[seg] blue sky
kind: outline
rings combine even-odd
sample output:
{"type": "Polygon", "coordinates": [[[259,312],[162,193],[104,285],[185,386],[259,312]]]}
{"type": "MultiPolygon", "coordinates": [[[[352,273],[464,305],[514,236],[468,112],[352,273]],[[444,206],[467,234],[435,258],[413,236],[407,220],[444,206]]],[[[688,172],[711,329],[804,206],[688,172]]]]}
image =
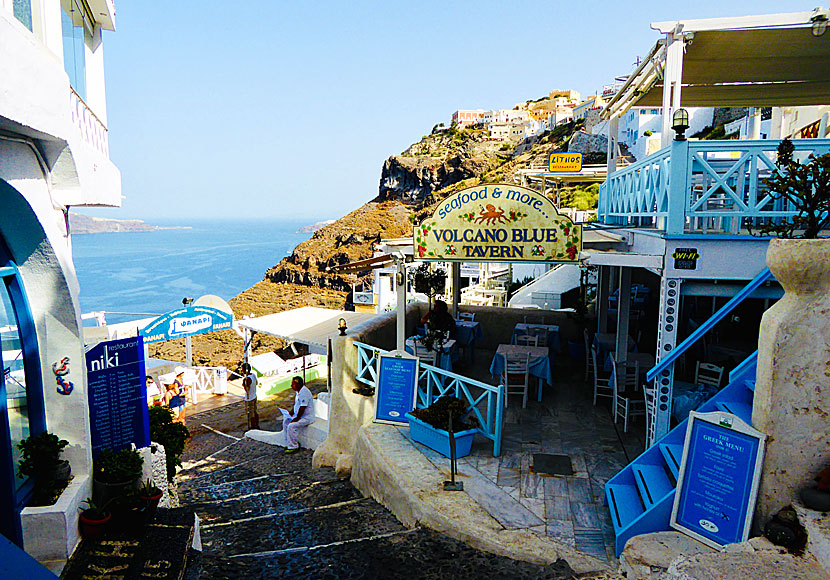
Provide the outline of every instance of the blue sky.
{"type": "Polygon", "coordinates": [[[653,21],[810,10],[812,3],[779,1],[728,2],[703,0],[684,2],[647,1],[627,2],[430,2],[295,2],[262,0],[239,2],[131,2],[117,1],[117,31],[104,37],[111,158],[121,169],[124,199],[122,208],[84,211],[102,217],[184,221],[209,218],[299,218],[313,221],[339,217],[376,196],[382,164],[389,155],[397,154],[459,108],[508,108],[521,101],[542,97],[554,88],[574,88],[586,96],[630,69],[638,55],[642,57],[659,37],[648,25],[653,21]]]}

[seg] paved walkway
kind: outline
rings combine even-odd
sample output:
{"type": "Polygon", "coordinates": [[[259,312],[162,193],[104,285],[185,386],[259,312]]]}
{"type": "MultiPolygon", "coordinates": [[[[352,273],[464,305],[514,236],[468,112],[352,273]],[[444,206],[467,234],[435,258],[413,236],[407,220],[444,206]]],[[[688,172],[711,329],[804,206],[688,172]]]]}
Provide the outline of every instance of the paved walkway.
{"type": "MultiPolygon", "coordinates": [[[[583,382],[583,367],[559,356],[554,374],[554,388],[544,386],[542,403],[536,401],[536,379],[532,378],[532,393],[526,409],[521,409],[521,396],[511,396],[505,414],[502,454],[497,458],[492,457],[492,443],[477,436],[471,456],[459,460],[459,469],[465,483],[465,491],[506,528],[526,528],[548,535],[585,553],[616,565],[613,528],[607,507],[603,505],[604,483],[643,451],[645,426],[642,416],[630,423],[628,435],[623,433],[621,421],[615,428],[611,415],[609,398],[600,399],[596,408],[592,403],[592,387],[583,382]],[[561,454],[570,457],[574,472],[572,476],[541,475],[534,470],[535,454],[561,454]]],[[[493,382],[487,371],[493,353],[477,350],[474,364],[457,372],[486,382],[493,382]]],[[[449,471],[449,460],[428,448],[416,443],[417,448],[438,468],[449,471]]],[[[400,430],[408,436],[408,427],[400,430]]]]}
{"type": "Polygon", "coordinates": [[[201,517],[201,537],[203,552],[189,563],[186,579],[247,580],[289,578],[348,579],[436,579],[521,578],[560,579],[573,578],[573,574],[564,560],[548,566],[530,564],[483,552],[424,528],[407,529],[379,504],[363,496],[347,481],[336,479],[330,469],[311,470],[311,451],[304,450],[294,455],[283,455],[278,448],[244,438],[239,440],[211,432],[200,435],[189,445],[185,468],[178,476],[181,501],[201,517]]]}

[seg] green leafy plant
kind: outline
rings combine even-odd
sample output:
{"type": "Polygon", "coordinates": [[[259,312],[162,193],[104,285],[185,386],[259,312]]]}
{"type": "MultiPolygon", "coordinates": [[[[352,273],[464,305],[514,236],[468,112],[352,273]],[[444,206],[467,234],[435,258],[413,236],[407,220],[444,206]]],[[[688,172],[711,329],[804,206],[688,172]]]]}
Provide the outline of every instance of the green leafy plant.
{"type": "Polygon", "coordinates": [[[90,520],[104,520],[109,514],[108,508],[110,501],[100,506],[95,503],[92,497],[88,497],[82,501],[82,505],[86,504],[87,507],[79,507],[79,509],[85,517],[90,520]]]}
{"type": "Polygon", "coordinates": [[[173,421],[173,412],[167,407],[150,407],[149,412],[150,433],[152,441],[163,445],[166,453],[166,468],[168,481],[172,482],[175,476],[176,467],[181,466],[181,457],[184,451],[186,441],[190,436],[188,429],[182,424],[173,421]]]}
{"type": "Polygon", "coordinates": [[[775,201],[782,201],[793,206],[798,213],[794,217],[774,223],[764,224],[758,230],[761,235],[773,234],[783,238],[796,238],[811,239],[818,238],[819,233],[830,224],[830,153],[817,157],[811,153],[804,164],[794,158],[795,148],[791,140],[785,139],[778,145],[776,165],[778,171],[763,182],[768,186],[770,198],[775,201]]]}
{"type": "Polygon", "coordinates": [[[146,479],[140,486],[138,491],[140,497],[146,498],[153,497],[157,495],[162,493],[162,490],[157,487],[151,479],[146,479]]]}
{"type": "Polygon", "coordinates": [[[114,452],[110,450],[102,450],[94,462],[94,478],[98,481],[104,483],[120,483],[131,480],[135,480],[141,476],[143,464],[143,460],[137,450],[127,449],[124,449],[114,452]]]}
{"type": "Polygon", "coordinates": [[[453,432],[458,432],[477,427],[477,421],[473,418],[468,417],[469,412],[465,404],[461,399],[451,396],[445,396],[436,400],[426,408],[412,411],[413,416],[437,429],[448,430],[449,422],[449,417],[452,416],[453,432]]]}
{"type": "Polygon", "coordinates": [[[21,459],[18,464],[20,476],[45,477],[54,469],[60,461],[60,456],[63,450],[67,446],[68,442],[49,432],[45,432],[29,437],[19,442],[18,447],[21,452],[21,459]]]}
{"type": "Polygon", "coordinates": [[[443,269],[439,268],[432,269],[429,263],[425,263],[412,270],[411,279],[413,285],[416,292],[426,294],[429,300],[430,310],[432,307],[433,297],[444,292],[446,283],[446,273],[443,269]]]}

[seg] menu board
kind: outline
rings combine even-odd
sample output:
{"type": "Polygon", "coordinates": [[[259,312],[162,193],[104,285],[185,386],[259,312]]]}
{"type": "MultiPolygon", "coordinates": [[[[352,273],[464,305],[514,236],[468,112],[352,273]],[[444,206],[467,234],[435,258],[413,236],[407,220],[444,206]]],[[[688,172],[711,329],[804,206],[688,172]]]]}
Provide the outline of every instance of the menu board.
{"type": "Polygon", "coordinates": [[[387,354],[382,354],[379,358],[375,397],[375,421],[382,423],[405,424],[407,420],[404,415],[415,408],[417,394],[418,372],[418,358],[397,350],[387,354]]]}
{"type": "Polygon", "coordinates": [[[129,447],[133,443],[139,448],[148,446],[150,441],[144,358],[143,340],[141,336],[118,340],[101,342],[87,350],[86,357],[88,384],[88,398],[93,457],[97,457],[101,450],[108,449],[114,451],[129,447]]]}
{"type": "Polygon", "coordinates": [[[701,413],[691,412],[689,419],[671,521],[673,527],[715,548],[747,540],[756,499],[766,436],[751,427],[732,414],[719,412],[701,413]]]}

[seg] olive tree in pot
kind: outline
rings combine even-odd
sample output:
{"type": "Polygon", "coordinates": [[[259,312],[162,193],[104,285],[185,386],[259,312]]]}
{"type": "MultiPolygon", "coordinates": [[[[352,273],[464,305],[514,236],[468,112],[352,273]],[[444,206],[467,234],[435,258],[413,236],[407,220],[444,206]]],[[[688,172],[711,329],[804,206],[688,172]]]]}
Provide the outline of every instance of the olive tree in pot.
{"type": "Polygon", "coordinates": [[[759,332],[757,376],[752,419],[753,426],[768,436],[759,492],[757,514],[762,522],[797,498],[799,489],[819,472],[830,458],[830,436],[825,419],[830,411],[830,388],[827,384],[825,373],[830,361],[826,347],[830,339],[830,319],[825,315],[830,309],[830,239],[819,236],[830,223],[830,154],[808,157],[802,161],[797,160],[793,143],[785,139],[779,145],[775,173],[765,181],[770,199],[793,206],[797,213],[794,217],[761,227],[760,233],[778,235],[770,242],[767,254],[767,265],[785,290],[784,296],[764,313],[759,332]]]}
{"type": "Polygon", "coordinates": [[[68,442],[51,433],[43,432],[25,439],[18,443],[18,448],[21,452],[21,458],[18,464],[20,477],[31,477],[34,482],[34,491],[29,506],[42,506],[54,504],[57,499],[65,488],[71,476],[71,468],[69,462],[60,458],[63,449],[68,445],[68,442]]]}

